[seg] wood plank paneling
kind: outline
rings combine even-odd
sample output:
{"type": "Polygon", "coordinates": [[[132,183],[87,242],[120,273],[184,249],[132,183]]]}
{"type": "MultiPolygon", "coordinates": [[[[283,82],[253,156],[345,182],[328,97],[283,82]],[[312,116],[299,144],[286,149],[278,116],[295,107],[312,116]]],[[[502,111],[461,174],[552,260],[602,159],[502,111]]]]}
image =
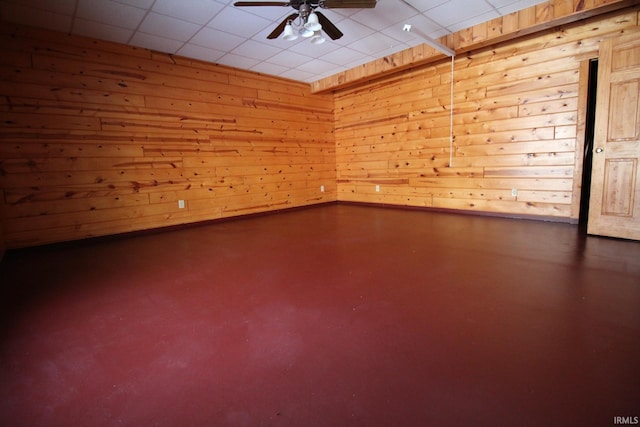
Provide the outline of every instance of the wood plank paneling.
{"type": "MultiPolygon", "coordinates": [[[[638,31],[638,9],[634,8],[509,42],[456,57],[454,75],[453,144],[450,139],[451,61],[444,60],[407,71],[402,77],[392,76],[336,91],[336,150],[338,185],[338,200],[491,212],[508,215],[530,215],[556,218],[574,222],[578,220],[586,93],[585,58],[597,57],[599,41],[625,33],[638,31]]],[[[546,18],[533,14],[526,18],[533,23],[546,18]]],[[[533,8],[544,14],[549,11],[533,8]]]]}
{"type": "Polygon", "coordinates": [[[314,94],[308,85],[123,45],[6,24],[0,28],[0,95],[0,186],[3,246],[10,248],[160,227],[338,200],[493,212],[508,215],[537,215],[575,221],[578,217],[584,126],[586,60],[597,56],[600,40],[639,30],[637,7],[515,40],[523,29],[543,28],[560,17],[629,3],[598,1],[586,2],[550,2],[459,32],[446,40],[468,53],[455,58],[452,150],[450,138],[451,63],[425,47],[358,71],[356,86],[337,75],[337,83],[352,85],[331,94],[314,94]],[[502,40],[508,40],[489,48],[469,49],[502,40]],[[178,200],[185,200],[185,209],[178,209],[178,200]],[[368,81],[372,69],[377,78],[368,81]]]}
{"type": "MultiPolygon", "coordinates": [[[[637,5],[637,0],[550,0],[539,4],[471,27],[440,38],[437,42],[459,55],[488,46],[516,39],[555,27],[567,24],[606,13],[637,5]]],[[[312,90],[317,93],[342,89],[363,83],[367,80],[404,71],[417,66],[438,61],[445,56],[441,52],[425,44],[423,44],[384,57],[379,59],[325,78],[312,83],[312,90]]]]}
{"type": "Polygon", "coordinates": [[[19,26],[2,25],[0,43],[3,53],[0,64],[0,182],[5,243],[13,248],[154,228],[325,202],[336,200],[333,95],[312,95],[308,85],[122,45],[19,26]],[[178,200],[185,200],[185,209],[178,208],[178,200]]]}

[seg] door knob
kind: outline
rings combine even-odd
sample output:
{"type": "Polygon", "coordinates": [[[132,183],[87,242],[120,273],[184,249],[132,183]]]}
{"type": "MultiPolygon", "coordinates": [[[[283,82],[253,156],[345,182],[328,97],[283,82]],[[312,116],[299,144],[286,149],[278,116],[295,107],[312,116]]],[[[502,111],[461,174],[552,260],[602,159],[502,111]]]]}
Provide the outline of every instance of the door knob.
{"type": "Polygon", "coordinates": [[[597,148],[596,148],[595,152],[597,153],[601,153],[603,152],[603,148],[599,147],[597,148]]]}

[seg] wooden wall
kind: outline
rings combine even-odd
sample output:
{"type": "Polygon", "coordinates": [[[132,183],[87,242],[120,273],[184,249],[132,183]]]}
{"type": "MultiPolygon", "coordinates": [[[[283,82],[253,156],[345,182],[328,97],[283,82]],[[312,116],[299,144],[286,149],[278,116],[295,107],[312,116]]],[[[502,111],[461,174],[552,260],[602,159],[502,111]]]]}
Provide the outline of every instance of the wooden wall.
{"type": "Polygon", "coordinates": [[[0,117],[0,183],[6,246],[12,248],[133,231],[320,203],[336,200],[335,147],[333,132],[333,95],[311,95],[308,85],[95,40],[4,24],[0,32],[0,117]],[[180,210],[178,200],[185,200],[185,207],[180,210]]]}
{"type": "MultiPolygon", "coordinates": [[[[607,13],[618,11],[638,4],[638,0],[545,0],[535,5],[458,31],[439,38],[436,42],[454,51],[459,55],[482,48],[517,39],[546,30],[607,13]]],[[[353,86],[364,81],[423,65],[445,57],[443,53],[426,44],[422,44],[399,52],[388,55],[357,67],[346,70],[319,80],[312,83],[312,92],[319,93],[353,86]]]]}
{"type": "Polygon", "coordinates": [[[453,143],[450,139],[451,62],[446,59],[327,94],[312,94],[308,85],[100,41],[10,25],[0,28],[0,116],[0,216],[0,250],[188,223],[338,200],[491,212],[507,215],[531,215],[573,221],[578,219],[588,59],[597,57],[599,40],[639,30],[637,7],[474,51],[455,57],[453,143]],[[186,201],[180,210],[178,200],[186,201]]]}
{"type": "Polygon", "coordinates": [[[338,200],[491,212],[501,214],[552,217],[574,222],[578,219],[587,79],[585,66],[590,58],[597,58],[599,41],[605,37],[614,37],[623,32],[638,31],[638,8],[565,26],[567,27],[472,52],[454,59],[453,145],[450,140],[451,61],[447,59],[336,93],[336,131],[338,187],[338,200]]]}

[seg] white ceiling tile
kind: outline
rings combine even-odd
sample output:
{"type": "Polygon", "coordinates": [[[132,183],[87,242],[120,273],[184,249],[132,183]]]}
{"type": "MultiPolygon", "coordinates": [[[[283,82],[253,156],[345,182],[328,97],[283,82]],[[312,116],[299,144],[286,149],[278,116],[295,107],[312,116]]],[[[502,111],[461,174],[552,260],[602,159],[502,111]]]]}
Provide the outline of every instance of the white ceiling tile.
{"type": "Polygon", "coordinates": [[[374,55],[379,52],[393,47],[400,43],[394,39],[381,33],[375,33],[371,35],[350,44],[351,48],[367,55],[374,55]]]}
{"type": "Polygon", "coordinates": [[[205,24],[211,20],[214,16],[224,8],[222,4],[215,1],[207,0],[183,0],[179,1],[171,0],[155,0],[152,11],[177,18],[182,20],[199,24],[205,24]]]}
{"type": "Polygon", "coordinates": [[[149,9],[153,5],[155,0],[117,0],[118,2],[137,7],[143,9],[149,9]]]}
{"type": "Polygon", "coordinates": [[[454,24],[470,20],[475,17],[482,14],[493,11],[492,7],[484,1],[475,1],[471,2],[467,0],[449,0],[449,1],[428,11],[428,16],[436,23],[444,27],[448,27],[454,24]]]}
{"type": "Polygon", "coordinates": [[[290,68],[275,64],[266,62],[262,62],[251,67],[251,70],[262,73],[272,75],[279,75],[284,72],[290,69],[290,68]]]}
{"type": "Polygon", "coordinates": [[[296,69],[291,69],[279,75],[282,77],[294,80],[301,81],[310,82],[316,80],[315,75],[311,73],[296,69]]]}
{"type": "Polygon", "coordinates": [[[393,24],[416,15],[417,11],[403,2],[381,1],[377,3],[375,8],[369,9],[364,9],[359,12],[352,15],[351,19],[376,30],[381,30],[388,27],[393,24]]]}
{"type": "MultiPolygon", "coordinates": [[[[286,7],[241,7],[229,6],[238,10],[261,17],[265,19],[279,23],[280,22],[293,13],[296,13],[296,10],[286,7]]],[[[235,2],[237,0],[233,0],[229,3],[235,2]]]]}
{"type": "Polygon", "coordinates": [[[277,54],[270,58],[267,62],[273,63],[284,66],[289,68],[293,68],[305,63],[314,60],[311,57],[293,52],[289,51],[284,51],[277,54]]]}
{"type": "Polygon", "coordinates": [[[410,46],[406,45],[402,44],[403,45],[397,45],[388,49],[381,51],[376,53],[376,56],[381,58],[384,57],[397,53],[409,47],[410,46]]]}
{"type": "Polygon", "coordinates": [[[248,40],[234,49],[232,53],[243,56],[257,59],[258,60],[264,60],[268,58],[273,56],[282,51],[282,49],[273,46],[268,44],[259,42],[252,40],[248,40]]]}
{"type": "Polygon", "coordinates": [[[496,6],[498,10],[501,15],[506,15],[526,8],[531,7],[544,2],[544,0],[519,0],[521,1],[509,2],[508,4],[496,6]]]}
{"type": "Polygon", "coordinates": [[[117,27],[85,20],[83,19],[76,19],[74,22],[73,32],[80,35],[119,43],[126,44],[133,34],[133,30],[117,27]]]}
{"type": "Polygon", "coordinates": [[[319,74],[329,73],[332,69],[335,69],[335,64],[319,59],[314,59],[301,65],[297,67],[298,70],[305,71],[310,73],[319,74]]]}
{"type": "Polygon", "coordinates": [[[77,17],[82,18],[92,21],[129,29],[136,29],[146,14],[145,10],[115,2],[110,0],[78,0],[77,17]]]}
{"type": "Polygon", "coordinates": [[[517,2],[520,0],[486,0],[489,4],[495,8],[503,7],[517,2]]]}
{"type": "Polygon", "coordinates": [[[199,30],[200,26],[189,22],[152,12],[147,15],[138,29],[145,33],[169,39],[181,41],[187,41],[199,30]]]}
{"type": "Polygon", "coordinates": [[[471,27],[477,24],[491,20],[500,16],[496,11],[490,11],[485,13],[471,18],[467,20],[454,24],[447,27],[451,32],[454,32],[471,27]]]}
{"type": "Polygon", "coordinates": [[[269,29],[257,34],[250,39],[261,43],[265,43],[283,50],[290,49],[299,44],[304,44],[304,42],[309,40],[299,37],[298,39],[291,41],[282,39],[282,36],[276,39],[267,39],[266,35],[270,33],[273,29],[269,29]]]}
{"type": "Polygon", "coordinates": [[[235,7],[232,0],[0,0],[0,20],[13,22],[143,47],[211,62],[220,62],[233,66],[305,81],[337,73],[409,47],[423,43],[427,37],[435,40],[454,31],[546,1],[542,0],[379,0],[374,9],[319,9],[345,36],[333,41],[323,32],[327,40],[321,45],[311,45],[310,40],[301,37],[294,41],[284,41],[281,37],[271,40],[266,37],[287,17],[296,12],[293,7],[235,7]],[[401,30],[406,23],[412,24],[411,32],[401,30]]]}
{"type": "Polygon", "coordinates": [[[206,27],[203,27],[190,41],[190,43],[209,48],[225,51],[230,51],[242,43],[245,39],[241,37],[214,29],[206,27]]]}
{"type": "Polygon", "coordinates": [[[204,61],[211,62],[216,62],[220,58],[226,54],[226,52],[221,50],[212,49],[192,44],[186,44],[176,52],[179,55],[204,61]]]}
{"type": "Polygon", "coordinates": [[[273,25],[272,21],[265,19],[253,14],[245,12],[239,8],[230,7],[226,7],[208,23],[208,27],[215,28],[233,34],[241,36],[246,36],[250,37],[264,29],[273,25]]]}
{"type": "Polygon", "coordinates": [[[348,47],[340,47],[324,55],[323,58],[325,60],[341,66],[344,66],[355,61],[359,61],[369,57],[368,56],[360,52],[354,50],[348,47]]]}
{"type": "Polygon", "coordinates": [[[183,46],[183,42],[164,38],[157,36],[140,32],[136,32],[130,41],[132,45],[167,53],[175,53],[183,46]]]}
{"type": "Polygon", "coordinates": [[[449,31],[446,29],[440,29],[442,30],[437,30],[431,33],[427,34],[427,36],[434,40],[436,40],[440,38],[449,34],[449,31]]]}
{"type": "Polygon", "coordinates": [[[350,20],[339,21],[337,25],[334,21],[334,23],[339,30],[344,34],[341,38],[335,41],[337,43],[343,46],[348,45],[354,42],[370,35],[376,31],[371,28],[354,21],[350,20]]]}
{"type": "MultiPolygon", "coordinates": [[[[326,14],[326,12],[330,12],[347,18],[363,10],[360,8],[337,8],[335,9],[321,9],[322,12],[326,14]]],[[[389,0],[385,0],[383,1],[387,1],[389,0]]],[[[377,3],[376,6],[377,8],[377,3]]]]}
{"type": "Polygon", "coordinates": [[[404,0],[412,6],[419,11],[423,12],[438,6],[442,4],[447,2],[447,0],[404,0]]]}
{"type": "Polygon", "coordinates": [[[403,42],[413,44],[418,40],[422,40],[425,36],[429,37],[429,35],[437,31],[443,31],[448,32],[444,28],[429,19],[423,15],[419,14],[399,22],[392,26],[384,29],[382,33],[403,42]],[[404,24],[410,24],[412,29],[408,32],[404,31],[404,24]]]}
{"type": "Polygon", "coordinates": [[[548,0],[485,0],[490,4],[497,9],[509,6],[518,7],[520,11],[521,9],[537,5],[538,4],[546,2],[548,0]]]}
{"type": "Polygon", "coordinates": [[[230,53],[221,57],[217,62],[221,64],[237,68],[246,69],[250,68],[255,65],[261,61],[251,58],[245,57],[231,53],[230,53]]]}
{"type": "Polygon", "coordinates": [[[310,43],[310,39],[304,39],[299,43],[290,47],[289,50],[298,53],[309,56],[315,58],[323,58],[327,54],[343,47],[337,44],[327,35],[323,32],[322,36],[326,39],[324,43],[316,45],[310,43]]]}

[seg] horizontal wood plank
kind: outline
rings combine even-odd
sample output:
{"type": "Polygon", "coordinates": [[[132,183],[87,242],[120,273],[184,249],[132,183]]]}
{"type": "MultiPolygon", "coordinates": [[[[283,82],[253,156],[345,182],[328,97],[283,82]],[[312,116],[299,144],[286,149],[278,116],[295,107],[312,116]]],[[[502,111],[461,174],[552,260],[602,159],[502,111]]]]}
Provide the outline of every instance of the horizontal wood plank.
{"type": "Polygon", "coordinates": [[[332,201],[336,198],[335,145],[333,133],[333,95],[312,95],[308,85],[217,65],[161,54],[111,43],[12,25],[0,29],[0,47],[9,52],[0,63],[0,121],[0,181],[5,245],[10,248],[141,230],[332,201]]]}

